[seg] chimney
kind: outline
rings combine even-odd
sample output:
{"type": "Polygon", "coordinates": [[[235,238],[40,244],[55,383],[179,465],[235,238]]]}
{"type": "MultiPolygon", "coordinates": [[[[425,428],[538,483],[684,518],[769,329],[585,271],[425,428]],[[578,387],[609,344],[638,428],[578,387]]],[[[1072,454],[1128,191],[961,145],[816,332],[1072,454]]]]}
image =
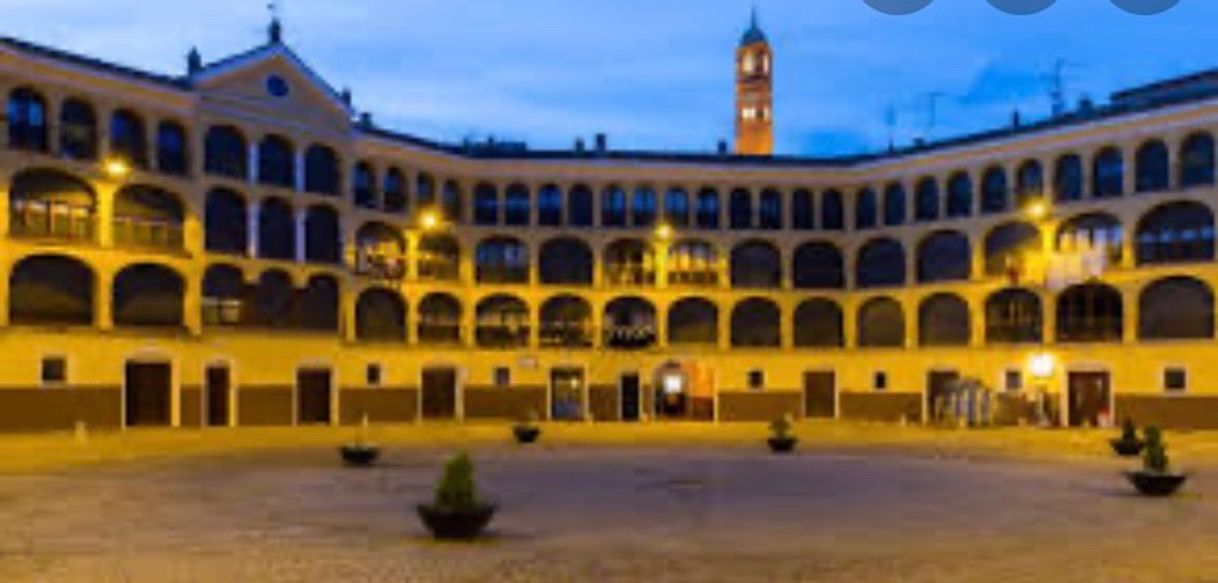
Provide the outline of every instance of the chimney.
{"type": "Polygon", "coordinates": [[[203,68],[201,55],[196,47],[192,47],[187,56],[187,72],[190,77],[200,72],[203,68]]]}
{"type": "Polygon", "coordinates": [[[726,140],[719,140],[717,144],[717,154],[721,156],[727,156],[729,152],[728,144],[726,140]]]}
{"type": "Polygon", "coordinates": [[[585,142],[583,138],[576,138],[574,142],[574,151],[577,153],[584,153],[586,150],[586,146],[585,142]]]}
{"type": "Polygon", "coordinates": [[[1080,99],[1078,107],[1079,112],[1085,115],[1090,115],[1094,110],[1094,103],[1089,96],[1085,96],[1080,99]]]}
{"type": "Polygon", "coordinates": [[[913,147],[918,149],[922,148],[926,146],[926,139],[923,137],[916,137],[913,142],[913,147]]]}
{"type": "Polygon", "coordinates": [[[602,154],[608,152],[608,141],[606,133],[597,133],[595,136],[595,148],[596,152],[602,154]]]}
{"type": "Polygon", "coordinates": [[[373,128],[373,123],[372,114],[368,112],[364,112],[360,114],[359,122],[362,127],[367,128],[373,128]]]}
{"type": "Polygon", "coordinates": [[[1011,123],[1013,128],[1018,128],[1022,125],[1021,122],[1021,115],[1019,110],[1015,109],[1012,114],[1011,123]]]}
{"type": "Polygon", "coordinates": [[[348,106],[351,106],[353,99],[351,90],[348,88],[343,88],[340,94],[340,98],[343,103],[348,106]]]}

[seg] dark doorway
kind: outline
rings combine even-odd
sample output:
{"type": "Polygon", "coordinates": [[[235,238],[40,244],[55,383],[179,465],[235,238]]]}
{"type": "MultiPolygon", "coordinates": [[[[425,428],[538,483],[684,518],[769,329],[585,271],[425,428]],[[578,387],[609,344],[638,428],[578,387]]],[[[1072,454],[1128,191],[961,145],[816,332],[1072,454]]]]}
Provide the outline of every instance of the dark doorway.
{"type": "Polygon", "coordinates": [[[158,426],[169,426],[171,422],[172,369],[168,363],[134,363],[128,362],[126,366],[125,405],[125,421],[127,427],[158,426]]]}
{"type": "Polygon", "coordinates": [[[1109,372],[1070,372],[1069,377],[1069,396],[1068,410],[1070,426],[1075,427],[1085,426],[1096,427],[1106,424],[1110,418],[1111,384],[1109,372]]]}
{"type": "Polygon", "coordinates": [[[327,369],[303,369],[298,371],[297,384],[297,425],[326,424],[331,424],[331,372],[327,369]]]}
{"type": "Polygon", "coordinates": [[[926,416],[929,423],[938,423],[946,418],[949,394],[952,387],[960,378],[960,374],[955,371],[932,371],[928,375],[926,398],[926,416]]]}
{"type": "Polygon", "coordinates": [[[559,421],[577,421],[583,419],[584,375],[582,369],[570,368],[556,368],[551,370],[551,419],[559,421]]]}
{"type": "Polygon", "coordinates": [[[638,373],[623,374],[620,378],[620,383],[621,417],[623,421],[635,422],[639,420],[640,414],[640,379],[638,373]]]}
{"type": "Polygon", "coordinates": [[[456,418],[456,370],[449,368],[424,369],[422,377],[422,418],[427,419],[451,420],[456,418]]]}
{"type": "Polygon", "coordinates": [[[804,380],[805,414],[807,418],[830,419],[836,418],[836,376],[834,371],[820,371],[818,372],[805,372],[804,380]]]}
{"type": "Polygon", "coordinates": [[[206,369],[206,425],[212,427],[225,427],[229,425],[230,411],[230,372],[228,366],[213,366],[206,369]]]}

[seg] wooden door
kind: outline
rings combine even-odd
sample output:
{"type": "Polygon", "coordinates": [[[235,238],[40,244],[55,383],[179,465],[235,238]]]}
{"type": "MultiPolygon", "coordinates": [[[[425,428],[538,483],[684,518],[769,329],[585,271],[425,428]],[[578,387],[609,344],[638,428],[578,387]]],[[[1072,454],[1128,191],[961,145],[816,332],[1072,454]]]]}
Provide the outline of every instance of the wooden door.
{"type": "Polygon", "coordinates": [[[155,426],[167,426],[171,425],[172,379],[172,369],[168,363],[134,363],[128,362],[125,369],[125,422],[128,427],[155,426]]]}
{"type": "Polygon", "coordinates": [[[421,411],[423,419],[433,419],[450,420],[456,418],[456,370],[448,368],[424,369],[422,381],[422,404],[421,411]]]}
{"type": "Polygon", "coordinates": [[[327,369],[303,369],[298,371],[297,386],[297,425],[326,424],[331,424],[331,401],[332,393],[331,372],[327,369]]]}
{"type": "Polygon", "coordinates": [[[805,413],[807,418],[832,419],[836,417],[836,376],[834,371],[819,371],[804,373],[804,389],[805,413]]]}
{"type": "Polygon", "coordinates": [[[206,371],[206,425],[213,427],[224,427],[229,425],[230,411],[230,391],[231,385],[229,368],[224,366],[209,367],[206,371]]]}
{"type": "Polygon", "coordinates": [[[1068,406],[1069,424],[1074,427],[1085,426],[1097,427],[1108,421],[1110,417],[1111,389],[1110,375],[1105,372],[1072,372],[1069,376],[1068,406]]]}

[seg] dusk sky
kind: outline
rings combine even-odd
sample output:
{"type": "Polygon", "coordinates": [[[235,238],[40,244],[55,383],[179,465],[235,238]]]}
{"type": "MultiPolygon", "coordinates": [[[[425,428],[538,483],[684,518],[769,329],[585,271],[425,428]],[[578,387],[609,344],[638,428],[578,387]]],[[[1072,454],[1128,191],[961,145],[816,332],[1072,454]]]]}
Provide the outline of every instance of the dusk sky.
{"type": "MultiPolygon", "coordinates": [[[[606,131],[614,148],[705,151],[732,135],[734,50],[747,23],[751,2],[738,0],[292,0],[282,6],[287,42],[335,87],[351,87],[358,109],[371,111],[380,125],[444,142],[485,135],[527,141],[533,148],[567,148],[578,137],[606,131]]],[[[1007,123],[1016,107],[1028,119],[1049,113],[1048,78],[1056,58],[1066,59],[1067,96],[1072,103],[1085,94],[1102,101],[1115,89],[1218,66],[1218,53],[1212,41],[1218,1],[1185,0],[1165,14],[1151,17],[1129,15],[1104,0],[1063,0],[1039,15],[1020,17],[1003,14],[983,0],[938,0],[917,15],[898,17],[882,15],[858,0],[758,0],[761,23],[776,53],[776,151],[781,154],[824,155],[880,149],[888,142],[886,110],[891,103],[897,113],[897,143],[903,144],[920,135],[942,138],[1007,123]],[[929,128],[929,94],[941,92],[935,128],[929,128]]],[[[268,15],[265,0],[0,0],[0,33],[157,72],[178,74],[184,69],[186,52],[195,44],[208,62],[263,42],[268,15]]]]}

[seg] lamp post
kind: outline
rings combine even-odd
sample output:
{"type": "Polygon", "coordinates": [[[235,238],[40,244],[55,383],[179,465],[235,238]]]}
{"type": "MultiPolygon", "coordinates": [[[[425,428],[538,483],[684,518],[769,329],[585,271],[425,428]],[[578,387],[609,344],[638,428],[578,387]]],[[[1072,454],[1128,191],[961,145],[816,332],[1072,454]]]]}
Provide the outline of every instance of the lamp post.
{"type": "MultiPolygon", "coordinates": [[[[1056,359],[1048,350],[1048,339],[1045,334],[1043,323],[1044,319],[1043,312],[1047,309],[1053,309],[1049,306],[1042,306],[1041,324],[1039,333],[1040,343],[1039,351],[1030,358],[1028,368],[1034,383],[1036,394],[1034,395],[1037,427],[1046,428],[1051,425],[1047,405],[1048,387],[1056,367],[1056,359]]],[[[1032,201],[1023,208],[1024,215],[1035,225],[1040,240],[1039,261],[1044,262],[1045,271],[1042,284],[1047,290],[1048,282],[1048,254],[1052,252],[1045,243],[1045,230],[1052,217],[1052,208],[1043,196],[1039,199],[1032,201]]]]}
{"type": "Polygon", "coordinates": [[[1036,388],[1035,405],[1038,426],[1044,428],[1049,426],[1049,418],[1047,410],[1047,396],[1048,386],[1054,372],[1056,365],[1055,357],[1049,352],[1042,350],[1030,359],[1028,367],[1036,388]]]}

